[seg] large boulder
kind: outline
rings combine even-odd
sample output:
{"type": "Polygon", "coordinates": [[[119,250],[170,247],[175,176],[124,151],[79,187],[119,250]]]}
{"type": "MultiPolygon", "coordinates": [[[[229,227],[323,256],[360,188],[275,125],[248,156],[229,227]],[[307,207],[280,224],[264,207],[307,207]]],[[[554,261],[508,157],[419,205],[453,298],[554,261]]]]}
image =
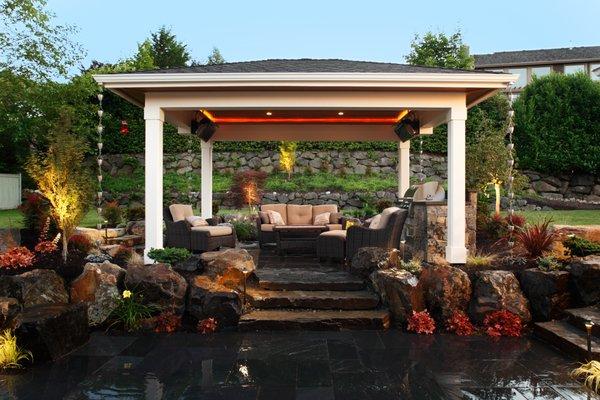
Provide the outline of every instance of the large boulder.
{"type": "Polygon", "coordinates": [[[519,316],[523,322],[528,323],[531,319],[531,315],[529,309],[529,302],[522,292],[518,281],[513,273],[508,271],[494,270],[477,272],[473,288],[473,295],[469,310],[471,318],[478,323],[482,323],[487,314],[494,311],[507,310],[519,316]]]}
{"type": "Polygon", "coordinates": [[[388,259],[392,250],[378,247],[365,247],[359,249],[352,258],[350,266],[350,272],[360,277],[367,278],[375,271],[379,269],[388,259]]]}
{"type": "Polygon", "coordinates": [[[20,324],[16,329],[16,335],[19,339],[20,346],[31,351],[36,362],[42,361],[55,360],[69,353],[80,346],[86,343],[89,337],[89,332],[86,306],[82,304],[52,304],[36,306],[24,309],[20,317],[20,324]]]}
{"type": "Polygon", "coordinates": [[[97,325],[103,323],[117,306],[120,293],[119,286],[122,286],[125,275],[125,270],[117,265],[107,261],[101,264],[91,263],[87,263],[84,267],[83,273],[72,282],[70,290],[71,303],[85,303],[88,307],[88,316],[90,325],[97,325]]]}
{"type": "Polygon", "coordinates": [[[420,277],[421,284],[423,285],[427,308],[433,317],[440,323],[444,323],[453,313],[456,310],[466,311],[471,297],[471,283],[466,272],[454,267],[447,265],[428,265],[423,268],[420,277]]]}
{"type": "Polygon", "coordinates": [[[0,297],[0,329],[12,328],[15,322],[16,317],[20,313],[22,309],[21,305],[17,299],[8,297],[0,297]]]}
{"type": "Polygon", "coordinates": [[[55,271],[46,269],[35,269],[19,275],[11,276],[4,276],[0,277],[0,296],[16,298],[25,307],[48,304],[60,304],[69,302],[69,296],[65,287],[65,282],[55,271]]]}
{"type": "Polygon", "coordinates": [[[536,268],[526,270],[521,273],[520,278],[521,287],[530,304],[533,319],[537,321],[546,321],[559,318],[564,310],[570,306],[571,297],[569,289],[569,285],[570,275],[568,271],[542,271],[536,268]]]}
{"type": "Polygon", "coordinates": [[[425,309],[425,299],[422,286],[416,276],[407,271],[395,268],[384,270],[378,270],[372,273],[371,280],[375,289],[381,296],[383,301],[389,308],[397,324],[404,324],[413,311],[421,311],[425,309]]]}
{"type": "Polygon", "coordinates": [[[243,249],[226,249],[226,250],[207,252],[203,253],[200,257],[204,268],[204,273],[218,283],[227,287],[236,289],[242,286],[246,278],[244,274],[251,275],[256,268],[253,258],[247,250],[243,249]]]}
{"type": "Polygon", "coordinates": [[[600,255],[594,255],[576,259],[570,265],[571,279],[578,301],[585,305],[591,305],[600,302],[600,255]]]}
{"type": "Polygon", "coordinates": [[[211,318],[215,318],[218,322],[219,326],[236,326],[242,313],[242,303],[239,293],[236,291],[213,281],[208,276],[196,276],[190,283],[190,287],[188,299],[188,305],[187,310],[190,315],[198,319],[211,318]]]}
{"type": "Polygon", "coordinates": [[[168,264],[157,263],[159,264],[141,265],[130,265],[127,270],[125,281],[125,286],[136,293],[142,295],[145,303],[163,309],[174,309],[175,312],[179,313],[183,312],[187,287],[187,283],[185,279],[171,268],[168,264]]]}

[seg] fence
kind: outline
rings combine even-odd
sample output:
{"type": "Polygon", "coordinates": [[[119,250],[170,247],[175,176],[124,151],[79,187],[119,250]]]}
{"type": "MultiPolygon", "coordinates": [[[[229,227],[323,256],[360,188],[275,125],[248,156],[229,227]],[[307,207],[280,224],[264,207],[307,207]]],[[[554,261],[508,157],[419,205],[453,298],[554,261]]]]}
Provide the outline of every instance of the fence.
{"type": "Polygon", "coordinates": [[[18,207],[21,203],[21,174],[0,174],[0,209],[14,209],[18,207]]]}

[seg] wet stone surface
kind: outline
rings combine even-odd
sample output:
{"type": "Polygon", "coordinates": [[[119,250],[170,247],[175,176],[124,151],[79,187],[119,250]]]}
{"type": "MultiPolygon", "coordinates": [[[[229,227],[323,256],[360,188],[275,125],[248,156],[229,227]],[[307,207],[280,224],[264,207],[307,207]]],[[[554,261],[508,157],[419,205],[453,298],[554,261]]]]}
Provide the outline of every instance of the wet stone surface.
{"type": "Polygon", "coordinates": [[[491,340],[486,337],[459,337],[450,335],[421,336],[391,330],[381,331],[309,332],[305,331],[248,333],[226,332],[209,335],[178,333],[170,335],[110,336],[103,333],[94,333],[88,344],[56,362],[39,365],[22,374],[0,376],[0,398],[31,399],[294,399],[587,399],[587,393],[567,373],[578,364],[547,345],[526,338],[491,340]]]}

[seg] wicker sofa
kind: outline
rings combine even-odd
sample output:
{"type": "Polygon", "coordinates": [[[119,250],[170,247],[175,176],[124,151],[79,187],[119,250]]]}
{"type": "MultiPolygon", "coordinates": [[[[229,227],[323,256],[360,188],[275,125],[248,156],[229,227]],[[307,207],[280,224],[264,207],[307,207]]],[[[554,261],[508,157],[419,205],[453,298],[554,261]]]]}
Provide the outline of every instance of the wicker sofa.
{"type": "Polygon", "coordinates": [[[235,247],[237,242],[235,230],[230,226],[219,226],[217,218],[207,218],[208,226],[192,226],[185,218],[193,215],[193,210],[190,205],[174,204],[165,208],[163,212],[163,218],[166,226],[165,247],[176,247],[185,248],[195,253],[216,250],[222,247],[235,247]]]}
{"type": "Polygon", "coordinates": [[[317,240],[317,256],[321,259],[351,260],[354,255],[360,248],[365,247],[398,248],[403,228],[408,215],[408,210],[395,207],[389,207],[377,216],[377,222],[373,222],[368,226],[361,226],[357,225],[351,226],[345,231],[335,231],[323,232],[317,240]]]}
{"type": "Polygon", "coordinates": [[[278,204],[266,204],[261,205],[259,215],[257,219],[257,228],[259,244],[262,249],[265,244],[274,244],[276,240],[274,229],[275,225],[271,224],[266,215],[266,211],[275,211],[281,214],[284,224],[279,226],[309,227],[314,227],[313,223],[316,216],[323,213],[330,213],[330,217],[329,224],[324,225],[326,230],[343,230],[343,219],[341,213],[338,212],[338,206],[334,204],[316,205],[278,204]]]}

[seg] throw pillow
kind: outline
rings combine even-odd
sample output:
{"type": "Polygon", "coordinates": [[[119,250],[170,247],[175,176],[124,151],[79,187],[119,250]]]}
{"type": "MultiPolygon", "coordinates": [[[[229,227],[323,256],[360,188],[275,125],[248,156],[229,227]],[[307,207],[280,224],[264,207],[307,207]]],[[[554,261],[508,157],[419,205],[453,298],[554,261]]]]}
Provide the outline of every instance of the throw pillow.
{"type": "Polygon", "coordinates": [[[341,212],[337,212],[333,213],[334,212],[330,213],[330,218],[329,223],[332,224],[339,224],[341,223],[341,219],[343,215],[341,212]]]}
{"type": "Polygon", "coordinates": [[[313,224],[313,225],[320,226],[324,226],[328,224],[329,224],[330,218],[330,212],[323,212],[325,213],[317,214],[314,219],[313,224]]]}
{"type": "Polygon", "coordinates": [[[203,218],[199,216],[188,216],[184,219],[193,227],[198,226],[207,226],[209,225],[207,221],[203,218]]]}
{"type": "Polygon", "coordinates": [[[274,225],[285,225],[282,216],[279,212],[270,210],[267,212],[269,216],[269,222],[274,225]]]}
{"type": "Polygon", "coordinates": [[[381,214],[378,214],[374,217],[373,217],[369,225],[369,229],[378,229],[379,227],[382,216],[381,214]]]}
{"type": "Polygon", "coordinates": [[[259,211],[259,216],[262,224],[269,224],[270,222],[270,221],[269,217],[268,212],[264,211],[259,211]]]}

